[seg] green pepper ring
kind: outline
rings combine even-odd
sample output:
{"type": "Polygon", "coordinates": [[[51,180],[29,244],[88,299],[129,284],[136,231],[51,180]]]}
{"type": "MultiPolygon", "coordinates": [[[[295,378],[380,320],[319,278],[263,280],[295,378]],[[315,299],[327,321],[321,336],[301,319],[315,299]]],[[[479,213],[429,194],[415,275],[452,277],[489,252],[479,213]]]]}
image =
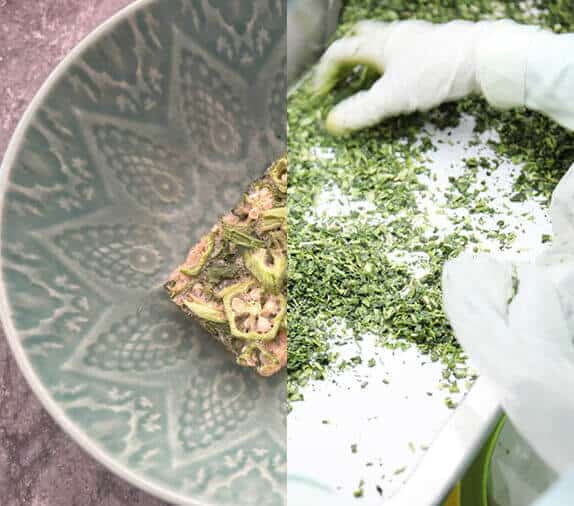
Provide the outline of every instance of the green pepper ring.
{"type": "Polygon", "coordinates": [[[270,363],[264,365],[260,365],[257,369],[258,372],[263,375],[271,370],[275,368],[279,365],[279,361],[276,356],[270,353],[257,343],[250,343],[241,353],[236,360],[237,364],[243,366],[247,364],[252,353],[255,350],[259,351],[260,355],[266,358],[270,363]]]}
{"type": "Polygon", "coordinates": [[[278,189],[283,193],[287,193],[287,185],[281,181],[281,175],[287,171],[287,161],[285,156],[275,162],[272,166],[270,170],[270,175],[272,180],[278,189]]]}
{"type": "Polygon", "coordinates": [[[271,341],[276,337],[286,312],[287,308],[286,297],[282,294],[273,294],[280,299],[280,311],[276,316],[271,330],[263,334],[254,331],[250,332],[245,332],[238,329],[235,320],[235,315],[231,307],[232,299],[238,295],[247,292],[252,286],[256,284],[253,280],[248,280],[228,287],[220,292],[223,298],[224,308],[229,324],[230,330],[232,335],[246,340],[271,341]]]}
{"type": "Polygon", "coordinates": [[[268,253],[273,257],[274,263],[273,267],[268,267],[265,263],[265,257],[267,254],[268,250],[259,248],[261,249],[249,250],[244,253],[244,261],[247,268],[253,275],[263,286],[265,290],[270,291],[275,294],[279,292],[284,283],[285,279],[287,262],[285,255],[271,251],[268,253]]]}
{"type": "Polygon", "coordinates": [[[185,300],[184,305],[198,317],[205,320],[215,323],[227,323],[227,319],[224,312],[206,304],[198,302],[193,301],[185,300]]]}
{"type": "Polygon", "coordinates": [[[211,233],[206,236],[207,242],[207,246],[205,250],[201,255],[198,261],[195,265],[190,268],[186,267],[181,267],[180,272],[190,277],[196,276],[201,270],[209,258],[213,250],[214,246],[214,241],[213,234],[211,233]]]}

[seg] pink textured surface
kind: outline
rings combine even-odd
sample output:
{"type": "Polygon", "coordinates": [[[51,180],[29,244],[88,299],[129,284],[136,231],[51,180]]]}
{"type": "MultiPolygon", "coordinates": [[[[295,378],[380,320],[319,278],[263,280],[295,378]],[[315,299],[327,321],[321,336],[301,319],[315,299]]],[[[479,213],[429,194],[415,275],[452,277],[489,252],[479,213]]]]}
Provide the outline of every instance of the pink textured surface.
{"type": "MultiPolygon", "coordinates": [[[[24,380],[10,352],[4,335],[0,335],[0,506],[123,506],[128,505],[157,506],[165,504],[133,487],[109,472],[90,457],[60,429],[44,410],[24,380]]],[[[55,66],[81,38],[101,22],[120,8],[128,4],[131,0],[0,0],[0,157],[2,156],[19,119],[33,96],[55,66]]]]}

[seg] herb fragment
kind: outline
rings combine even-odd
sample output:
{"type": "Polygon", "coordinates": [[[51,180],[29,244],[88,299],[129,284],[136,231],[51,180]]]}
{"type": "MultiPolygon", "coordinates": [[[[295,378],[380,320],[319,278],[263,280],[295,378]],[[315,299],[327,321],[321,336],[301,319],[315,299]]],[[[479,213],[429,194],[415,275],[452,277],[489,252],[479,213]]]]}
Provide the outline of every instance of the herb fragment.
{"type": "Polygon", "coordinates": [[[454,409],[457,407],[457,403],[451,398],[450,397],[446,397],[444,400],[445,405],[450,409],[454,409]]]}
{"type": "Polygon", "coordinates": [[[353,493],[353,495],[355,498],[359,498],[363,497],[364,493],[364,480],[360,480],[358,487],[353,493]]]}

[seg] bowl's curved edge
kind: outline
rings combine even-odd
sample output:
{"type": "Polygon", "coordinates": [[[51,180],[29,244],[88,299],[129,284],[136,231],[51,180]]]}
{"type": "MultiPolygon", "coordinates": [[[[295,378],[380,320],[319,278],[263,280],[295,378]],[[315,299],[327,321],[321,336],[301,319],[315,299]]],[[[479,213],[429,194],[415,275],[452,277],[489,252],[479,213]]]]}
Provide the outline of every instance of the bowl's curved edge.
{"type": "MultiPolygon", "coordinates": [[[[86,435],[65,413],[53,399],[36,374],[21,345],[9,314],[7,293],[3,277],[2,258],[0,254],[0,319],[9,345],[20,369],[32,390],[43,406],[56,421],[86,452],[113,472],[135,486],[165,501],[188,506],[215,506],[193,501],[188,497],[174,492],[132,471],[111,457],[86,435]]],[[[54,85],[73,63],[90,45],[109,32],[123,19],[157,0],[134,0],[134,2],[121,9],[94,29],[75,46],[53,70],[30,102],[12,135],[0,167],[0,224],[3,218],[5,190],[8,182],[9,173],[18,153],[18,149],[26,131],[44,99],[47,97],[54,85]]],[[[0,235],[0,251],[3,245],[0,235]]]]}

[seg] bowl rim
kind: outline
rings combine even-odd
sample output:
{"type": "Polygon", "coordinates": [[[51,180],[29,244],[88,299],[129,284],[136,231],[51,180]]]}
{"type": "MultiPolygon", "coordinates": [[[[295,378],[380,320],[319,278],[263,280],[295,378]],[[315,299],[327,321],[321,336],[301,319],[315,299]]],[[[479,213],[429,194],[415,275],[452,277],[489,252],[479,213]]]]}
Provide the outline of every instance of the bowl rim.
{"type": "MultiPolygon", "coordinates": [[[[64,431],[85,451],[93,458],[102,464],[115,474],[138,488],[163,500],[189,506],[217,506],[176,492],[157,482],[152,478],[147,478],[131,470],[127,465],[112,457],[82,430],[79,425],[72,421],[61,407],[53,398],[36,373],[23,348],[11,318],[3,275],[3,260],[0,254],[0,320],[10,348],[23,375],[37,398],[45,409],[64,431]]],[[[72,66],[78,58],[93,44],[112,31],[119,23],[138,11],[162,0],[134,0],[100,23],[72,48],[51,72],[34,96],[17,125],[11,137],[0,167],[0,223],[3,223],[5,198],[8,179],[26,132],[30,126],[34,117],[45,99],[60,79],[72,66]]],[[[0,248],[2,248],[2,239],[0,235],[0,248]]]]}

